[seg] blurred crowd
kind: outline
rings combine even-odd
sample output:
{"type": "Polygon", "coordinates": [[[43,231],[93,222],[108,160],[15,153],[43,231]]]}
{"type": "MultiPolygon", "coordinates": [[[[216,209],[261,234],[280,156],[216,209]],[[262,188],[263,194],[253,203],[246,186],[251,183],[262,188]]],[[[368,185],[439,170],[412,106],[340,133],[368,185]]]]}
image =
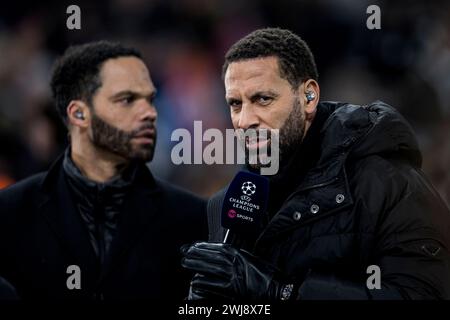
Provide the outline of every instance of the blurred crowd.
{"type": "Polygon", "coordinates": [[[48,85],[52,63],[69,45],[102,39],[117,40],[136,47],[142,51],[158,91],[156,103],[158,111],[158,140],[155,159],[150,165],[155,175],[190,189],[203,196],[211,195],[226,184],[239,168],[232,165],[173,165],[170,160],[171,149],[175,143],[169,139],[175,128],[186,128],[193,131],[193,120],[203,120],[203,128],[232,128],[225,102],[221,71],[224,54],[229,46],[241,37],[257,28],[270,26],[288,28],[300,35],[311,46],[319,69],[322,100],[336,100],[365,104],[377,99],[385,101],[398,109],[410,122],[417,133],[424,159],[423,168],[445,200],[450,204],[450,1],[398,1],[332,0],[250,0],[240,1],[218,0],[169,0],[51,1],[34,2],[18,0],[1,4],[0,19],[0,188],[40,171],[47,169],[67,145],[67,134],[54,109],[48,85]],[[81,30],[67,30],[66,25],[66,7],[76,3],[81,9],[81,30]],[[381,30],[366,29],[366,7],[376,3],[381,9],[381,30]]]}

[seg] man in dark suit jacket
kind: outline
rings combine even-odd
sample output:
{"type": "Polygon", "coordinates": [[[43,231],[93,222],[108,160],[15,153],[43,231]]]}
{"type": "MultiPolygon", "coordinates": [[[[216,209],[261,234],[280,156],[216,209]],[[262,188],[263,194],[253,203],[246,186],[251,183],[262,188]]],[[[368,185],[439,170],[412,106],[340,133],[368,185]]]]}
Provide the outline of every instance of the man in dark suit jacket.
{"type": "Polygon", "coordinates": [[[24,299],[113,299],[144,298],[179,301],[187,294],[189,279],[179,265],[179,248],[182,244],[207,237],[204,201],[195,196],[155,179],[145,164],[152,159],[156,138],[155,124],[157,113],[153,103],[155,90],[147,68],[137,51],[119,44],[102,41],[69,48],[56,65],[52,77],[52,91],[58,110],[69,130],[70,146],[47,172],[35,175],[0,192],[0,274],[15,287],[19,296],[24,299]]]}

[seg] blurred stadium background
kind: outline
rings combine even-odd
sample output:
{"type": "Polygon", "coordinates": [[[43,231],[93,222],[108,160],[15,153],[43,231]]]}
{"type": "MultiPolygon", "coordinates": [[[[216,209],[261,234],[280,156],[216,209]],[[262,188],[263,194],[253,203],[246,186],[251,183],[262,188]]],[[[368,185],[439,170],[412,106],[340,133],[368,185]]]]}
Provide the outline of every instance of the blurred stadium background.
{"type": "Polygon", "coordinates": [[[203,120],[203,128],[231,128],[221,77],[221,68],[225,51],[236,40],[257,28],[269,26],[289,28],[306,40],[315,55],[320,75],[322,100],[338,100],[363,104],[379,99],[396,107],[412,124],[418,136],[424,158],[423,168],[446,201],[450,204],[450,1],[440,1],[292,0],[239,1],[223,0],[172,0],[52,1],[2,1],[0,18],[0,188],[47,168],[66,146],[66,133],[56,114],[50,98],[48,82],[52,63],[69,45],[102,39],[117,40],[138,47],[143,53],[149,66],[153,80],[159,91],[156,103],[159,113],[156,157],[150,166],[155,174],[204,196],[210,195],[225,185],[239,168],[229,165],[173,165],[170,160],[170,151],[175,142],[170,141],[171,131],[177,128],[193,129],[193,120],[203,120]],[[66,25],[66,9],[71,3],[81,7],[81,30],[67,30],[66,25]],[[366,25],[366,9],[371,3],[381,7],[381,30],[367,30],[366,25]]]}

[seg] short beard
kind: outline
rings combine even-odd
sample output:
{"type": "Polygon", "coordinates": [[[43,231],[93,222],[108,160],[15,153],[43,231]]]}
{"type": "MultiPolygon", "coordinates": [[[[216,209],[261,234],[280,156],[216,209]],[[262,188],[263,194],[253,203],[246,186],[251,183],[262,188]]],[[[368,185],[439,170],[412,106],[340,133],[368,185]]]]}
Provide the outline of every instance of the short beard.
{"type": "MultiPolygon", "coordinates": [[[[273,136],[269,130],[267,134],[269,139],[279,139],[279,159],[280,167],[283,167],[295,153],[298,148],[301,144],[305,133],[305,116],[301,109],[300,100],[296,97],[293,103],[292,111],[279,130],[279,137],[273,136]]],[[[263,167],[267,167],[269,165],[262,164],[258,156],[258,163],[250,163],[249,158],[249,150],[244,141],[245,150],[246,165],[255,170],[259,170],[263,167]]],[[[271,154],[270,142],[267,147],[267,151],[268,157],[277,156],[271,154]]],[[[259,137],[259,133],[257,129],[257,133],[259,137]]]]}
{"type": "Polygon", "coordinates": [[[109,124],[93,112],[92,113],[92,142],[95,146],[123,157],[129,160],[141,160],[147,162],[151,161],[153,159],[155,144],[156,146],[156,129],[155,132],[154,142],[150,144],[141,145],[134,147],[131,140],[141,131],[145,129],[155,129],[153,123],[148,123],[133,131],[127,132],[109,124]]]}
{"type": "Polygon", "coordinates": [[[280,129],[280,165],[283,166],[283,164],[289,161],[289,160],[295,153],[300,146],[302,142],[305,132],[305,115],[302,111],[300,100],[296,97],[294,102],[292,111],[291,112],[280,129]]]}

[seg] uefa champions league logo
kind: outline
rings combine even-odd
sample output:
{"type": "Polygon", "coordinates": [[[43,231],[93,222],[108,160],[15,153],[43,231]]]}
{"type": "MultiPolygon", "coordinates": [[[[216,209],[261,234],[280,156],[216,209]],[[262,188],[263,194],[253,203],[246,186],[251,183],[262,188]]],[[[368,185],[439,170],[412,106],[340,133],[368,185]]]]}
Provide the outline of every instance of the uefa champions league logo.
{"type": "Polygon", "coordinates": [[[241,189],[244,195],[249,196],[253,195],[256,191],[256,185],[249,181],[243,183],[241,189]]]}
{"type": "MultiPolygon", "coordinates": [[[[232,209],[228,210],[227,217],[233,219],[235,218],[249,222],[254,222],[254,215],[259,213],[260,205],[256,203],[252,203],[252,199],[250,196],[256,195],[256,190],[257,188],[256,183],[246,180],[250,178],[247,177],[245,180],[241,180],[237,186],[241,186],[241,194],[237,188],[236,192],[233,187],[233,193],[237,193],[239,198],[235,198],[231,194],[228,200],[230,204],[232,209]]],[[[260,192],[265,190],[261,189],[260,192]]]]}

